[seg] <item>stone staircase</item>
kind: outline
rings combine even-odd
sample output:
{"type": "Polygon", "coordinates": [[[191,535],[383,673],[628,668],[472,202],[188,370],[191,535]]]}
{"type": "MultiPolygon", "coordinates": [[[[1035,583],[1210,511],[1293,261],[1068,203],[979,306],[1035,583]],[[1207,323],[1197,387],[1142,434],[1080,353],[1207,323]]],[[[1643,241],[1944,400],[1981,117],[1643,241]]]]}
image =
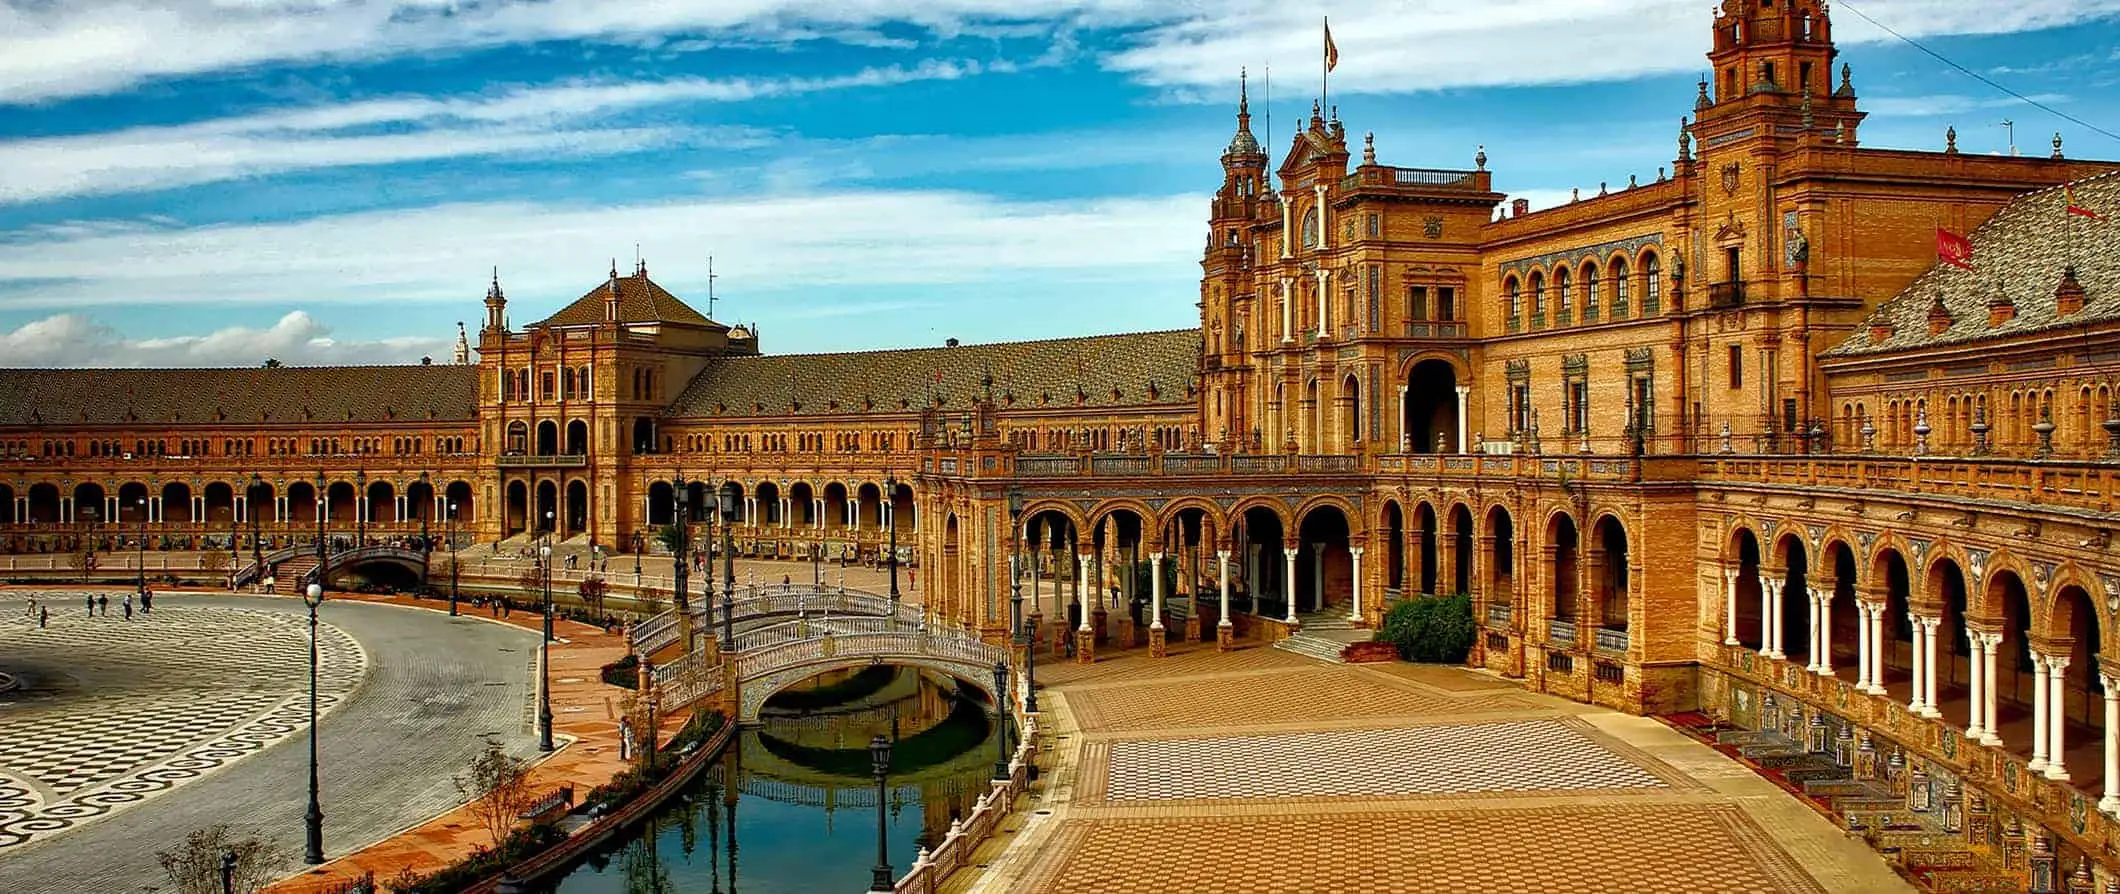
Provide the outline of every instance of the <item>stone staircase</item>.
{"type": "Polygon", "coordinates": [[[1372,632],[1354,627],[1344,615],[1322,614],[1299,617],[1300,627],[1296,635],[1274,642],[1274,648],[1332,663],[1344,663],[1340,652],[1350,643],[1368,641],[1372,632]]]}
{"type": "Polygon", "coordinates": [[[286,560],[274,567],[272,575],[276,580],[276,586],[284,593],[291,592],[288,588],[301,586],[306,577],[319,563],[314,553],[302,553],[286,560]]]}
{"type": "Polygon", "coordinates": [[[1803,742],[1777,731],[1731,728],[1695,714],[1664,718],[1679,729],[1704,740],[1811,803],[1852,834],[1858,834],[1922,890],[1944,892],[2019,892],[2023,883],[1969,847],[1964,833],[1945,830],[1941,810],[1914,811],[1905,795],[1894,795],[1886,781],[1855,779],[1851,769],[1839,765],[1832,754],[1808,752],[1803,742]]]}

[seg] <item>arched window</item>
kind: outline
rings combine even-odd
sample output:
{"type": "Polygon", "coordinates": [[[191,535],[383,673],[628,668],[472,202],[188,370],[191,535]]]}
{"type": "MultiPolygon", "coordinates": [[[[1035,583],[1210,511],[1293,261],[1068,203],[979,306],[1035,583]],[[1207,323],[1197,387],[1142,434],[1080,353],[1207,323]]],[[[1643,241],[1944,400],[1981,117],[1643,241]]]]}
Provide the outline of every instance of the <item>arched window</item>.
{"type": "Polygon", "coordinates": [[[1520,284],[1517,278],[1512,275],[1505,279],[1503,286],[1505,305],[1504,309],[1507,318],[1513,323],[1519,318],[1521,291],[1520,284]]]}
{"type": "Polygon", "coordinates": [[[1642,274],[1644,278],[1643,301],[1643,312],[1648,313],[1659,312],[1661,291],[1660,276],[1660,266],[1658,256],[1652,252],[1644,254],[1641,261],[1642,274]]]}
{"type": "Polygon", "coordinates": [[[1558,295],[1557,311],[1564,314],[1573,308],[1572,296],[1572,279],[1569,269],[1565,267],[1559,267],[1554,272],[1554,285],[1558,295]]]}
{"type": "Polygon", "coordinates": [[[1531,295],[1531,312],[1534,317],[1542,317],[1545,311],[1545,279],[1542,272],[1533,272],[1529,278],[1529,288],[1531,295]]]}
{"type": "Polygon", "coordinates": [[[1599,270],[1595,262],[1587,262],[1582,269],[1581,280],[1586,320],[1595,320],[1599,302],[1599,270]]]}
{"type": "Polygon", "coordinates": [[[1611,313],[1614,317],[1624,316],[1627,311],[1627,304],[1630,299],[1629,269],[1625,257],[1613,259],[1610,270],[1613,298],[1611,313]]]}

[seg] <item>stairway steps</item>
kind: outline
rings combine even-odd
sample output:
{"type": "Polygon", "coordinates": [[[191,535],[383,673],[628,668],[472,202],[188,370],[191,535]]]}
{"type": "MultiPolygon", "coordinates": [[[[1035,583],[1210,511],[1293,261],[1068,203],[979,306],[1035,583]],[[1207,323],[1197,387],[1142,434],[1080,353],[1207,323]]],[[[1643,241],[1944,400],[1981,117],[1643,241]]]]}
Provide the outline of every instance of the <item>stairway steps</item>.
{"type": "Polygon", "coordinates": [[[1339,655],[1344,645],[1337,641],[1299,633],[1273,643],[1275,648],[1332,663],[1344,663],[1339,655]]]}

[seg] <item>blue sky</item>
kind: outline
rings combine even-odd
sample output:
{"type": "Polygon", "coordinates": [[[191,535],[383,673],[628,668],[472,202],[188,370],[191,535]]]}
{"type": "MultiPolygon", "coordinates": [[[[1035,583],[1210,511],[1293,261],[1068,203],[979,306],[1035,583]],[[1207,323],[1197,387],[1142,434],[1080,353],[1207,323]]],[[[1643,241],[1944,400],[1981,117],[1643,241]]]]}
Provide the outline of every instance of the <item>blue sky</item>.
{"type": "MultiPolygon", "coordinates": [[[[1710,36],[1709,4],[1700,0],[1403,0],[1356,5],[1218,0],[327,0],[0,0],[0,365],[229,365],[446,359],[459,319],[476,327],[488,273],[498,266],[516,324],[528,323],[598,284],[614,257],[629,270],[637,243],[654,278],[704,309],[708,255],[715,256],[719,319],[757,323],[769,352],[808,352],[1195,326],[1197,260],[1242,66],[1251,68],[1256,131],[1265,138],[1263,69],[1273,66],[1273,145],[1280,150],[1318,92],[1318,16],[1330,11],[1341,56],[1331,94],[1351,134],[1373,131],[1383,164],[1465,168],[1484,144],[1500,190],[1545,207],[1669,164],[1710,36]]],[[[2120,158],[2120,142],[1999,93],[1884,35],[1855,9],[2014,89],[2105,129],[2120,132],[2120,0],[1867,0],[1834,4],[1836,34],[1867,110],[1866,145],[1938,149],[1954,124],[1965,152],[2004,151],[2008,118],[2024,151],[2044,153],[2058,129],[2073,156],[2120,158]]]]}

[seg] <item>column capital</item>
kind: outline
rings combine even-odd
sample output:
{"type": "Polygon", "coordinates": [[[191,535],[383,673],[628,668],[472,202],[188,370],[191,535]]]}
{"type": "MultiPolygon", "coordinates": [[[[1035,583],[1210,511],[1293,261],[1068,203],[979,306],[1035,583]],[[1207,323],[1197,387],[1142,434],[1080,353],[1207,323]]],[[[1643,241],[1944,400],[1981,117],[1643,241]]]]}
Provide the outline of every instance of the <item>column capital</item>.
{"type": "Polygon", "coordinates": [[[1166,556],[1165,552],[1155,551],[1149,554],[1152,562],[1161,562],[1166,556]]]}
{"type": "Polygon", "coordinates": [[[2052,672],[2057,674],[2066,669],[2070,665],[2070,660],[2069,656],[2063,655],[2043,655],[2043,659],[2052,672]]]}
{"type": "Polygon", "coordinates": [[[1349,549],[1351,555],[1358,557],[1362,556],[1365,551],[1365,547],[1359,546],[1351,546],[1349,549]]]}
{"type": "Polygon", "coordinates": [[[1723,573],[1724,577],[1733,587],[1742,570],[1735,568],[1726,568],[1723,573]]]}
{"type": "Polygon", "coordinates": [[[2104,700],[2110,703],[2120,699],[2120,677],[2108,672],[2100,671],[2100,677],[2102,684],[2104,700]]]}
{"type": "Polygon", "coordinates": [[[1222,561],[1226,562],[1232,554],[1232,551],[1228,549],[1217,549],[1216,554],[1222,561]]]}

